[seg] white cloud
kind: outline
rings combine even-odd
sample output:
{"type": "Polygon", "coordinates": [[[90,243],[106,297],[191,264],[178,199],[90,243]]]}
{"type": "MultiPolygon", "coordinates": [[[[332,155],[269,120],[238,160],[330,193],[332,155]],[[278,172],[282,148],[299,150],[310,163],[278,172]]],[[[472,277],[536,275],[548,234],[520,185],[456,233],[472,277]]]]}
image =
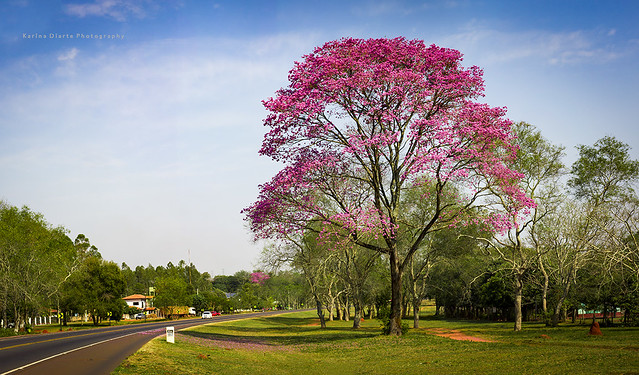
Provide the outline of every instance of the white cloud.
{"type": "Polygon", "coordinates": [[[572,65],[576,64],[605,63],[618,59],[629,54],[633,48],[630,44],[622,45],[609,44],[603,36],[608,35],[608,33],[601,31],[580,30],[568,32],[555,32],[536,30],[517,32],[500,31],[487,28],[471,26],[467,31],[440,38],[443,45],[458,49],[466,55],[472,55],[479,58],[481,65],[503,64],[526,60],[539,62],[552,65],[572,65]]]}
{"type": "Polygon", "coordinates": [[[77,48],[72,48],[70,49],[65,51],[61,53],[57,56],[58,61],[67,61],[75,59],[78,53],[79,52],[77,48]]]}
{"type": "Polygon", "coordinates": [[[81,4],[67,4],[65,12],[70,15],[82,18],[89,16],[109,17],[121,22],[126,20],[131,15],[137,18],[143,18],[147,15],[145,7],[149,3],[145,1],[105,0],[97,0],[93,3],[81,4]]]}

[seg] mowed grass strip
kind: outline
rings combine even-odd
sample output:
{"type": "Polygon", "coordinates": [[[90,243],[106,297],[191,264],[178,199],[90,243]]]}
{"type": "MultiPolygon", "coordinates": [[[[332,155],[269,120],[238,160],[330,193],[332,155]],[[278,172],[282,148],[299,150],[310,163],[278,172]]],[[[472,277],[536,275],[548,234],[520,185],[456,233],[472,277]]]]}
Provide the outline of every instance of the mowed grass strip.
{"type": "Polygon", "coordinates": [[[422,329],[412,330],[401,338],[380,336],[379,320],[365,320],[359,330],[352,330],[352,322],[328,322],[328,329],[322,331],[313,312],[284,314],[277,316],[203,325],[179,332],[175,344],[167,343],[164,337],[152,340],[115,370],[114,374],[240,374],[257,373],[280,374],[324,373],[347,374],[460,374],[464,373],[485,374],[639,374],[639,328],[603,328],[604,336],[588,336],[588,325],[567,325],[552,329],[538,323],[525,324],[523,332],[512,332],[512,323],[506,323],[429,319],[421,321],[422,329]],[[428,332],[434,328],[460,331],[467,335],[490,339],[496,342],[458,341],[433,335],[428,332]]]}

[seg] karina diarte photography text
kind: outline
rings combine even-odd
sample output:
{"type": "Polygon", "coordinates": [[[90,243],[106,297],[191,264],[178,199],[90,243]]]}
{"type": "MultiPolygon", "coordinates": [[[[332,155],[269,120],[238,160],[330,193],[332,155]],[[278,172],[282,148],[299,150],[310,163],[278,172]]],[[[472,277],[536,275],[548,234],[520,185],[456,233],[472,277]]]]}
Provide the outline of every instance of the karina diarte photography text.
{"type": "Polygon", "coordinates": [[[75,33],[61,33],[63,34],[55,33],[22,33],[22,39],[96,39],[103,40],[101,39],[123,40],[126,35],[120,34],[113,34],[75,33]]]}

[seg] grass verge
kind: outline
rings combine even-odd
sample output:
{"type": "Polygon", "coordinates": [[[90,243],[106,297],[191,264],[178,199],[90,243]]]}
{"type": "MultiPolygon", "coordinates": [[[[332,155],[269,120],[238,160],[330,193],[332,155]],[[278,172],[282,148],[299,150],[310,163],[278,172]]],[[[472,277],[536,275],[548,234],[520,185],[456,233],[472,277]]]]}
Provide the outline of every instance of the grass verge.
{"type": "Polygon", "coordinates": [[[512,332],[512,323],[502,323],[432,319],[421,321],[422,329],[412,329],[402,338],[380,336],[380,323],[376,320],[364,321],[360,330],[353,330],[350,322],[328,322],[328,329],[321,330],[312,312],[307,312],[205,325],[178,332],[175,344],[167,343],[164,337],[152,340],[117,368],[113,374],[237,374],[260,373],[277,374],[324,373],[347,374],[460,374],[464,373],[485,374],[639,374],[639,328],[605,328],[603,336],[588,336],[588,325],[569,325],[552,328],[536,323],[526,323],[522,332],[512,332]],[[429,334],[434,328],[460,331],[468,335],[491,339],[495,342],[458,341],[429,334]]]}

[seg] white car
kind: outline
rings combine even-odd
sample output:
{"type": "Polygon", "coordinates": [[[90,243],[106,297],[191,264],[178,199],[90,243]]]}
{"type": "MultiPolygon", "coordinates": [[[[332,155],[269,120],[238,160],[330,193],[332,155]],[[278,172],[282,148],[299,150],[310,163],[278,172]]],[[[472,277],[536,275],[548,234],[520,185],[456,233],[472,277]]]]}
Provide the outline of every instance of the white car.
{"type": "Polygon", "coordinates": [[[211,312],[209,311],[204,311],[201,316],[202,319],[209,319],[213,318],[213,316],[211,312]]]}

